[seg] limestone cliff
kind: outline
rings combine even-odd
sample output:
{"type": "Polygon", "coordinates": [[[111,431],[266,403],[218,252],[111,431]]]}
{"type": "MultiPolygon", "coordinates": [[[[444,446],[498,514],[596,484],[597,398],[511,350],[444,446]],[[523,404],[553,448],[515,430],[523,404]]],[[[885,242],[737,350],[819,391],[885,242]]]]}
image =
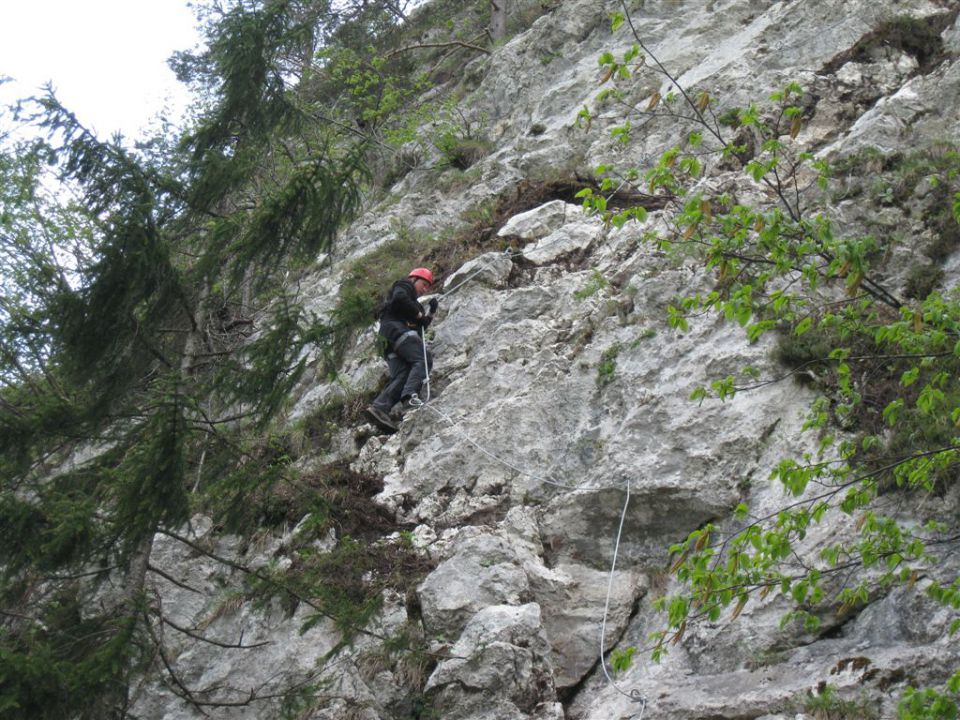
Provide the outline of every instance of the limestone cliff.
{"type": "MultiPolygon", "coordinates": [[[[352,262],[399,238],[408,239],[411,258],[423,254],[417,238],[446,236],[503,198],[518,198],[511,217],[484,216],[491,224],[473,259],[446,272],[429,344],[436,361],[426,406],[406,416],[397,435],[383,436],[361,420],[334,428],[299,460],[305,468],[340,463],[358,475],[383,479],[372,500],[393,522],[379,542],[409,544],[429,568],[406,595],[387,590],[381,615],[346,648],[327,619],[299,632],[311,608],[224,601],[230,572],[159,538],[154,562],[183,585],[158,578],[155,587],[172,618],[246,649],[217,647],[180,638],[170,662],[194,686],[246,688],[260,696],[302,681],[315,689],[287,708],[294,718],[533,720],[639,718],[816,718],[806,700],[828,685],[865,713],[892,718],[905,685],[943,682],[960,657],[945,631],[950,615],[904,586],[875,596],[855,614],[827,616],[815,634],[779,626],[786,603],[775,595],[749,603],[736,621],[699,622],[655,665],[641,649],[629,669],[610,680],[600,662],[602,624],[604,649],[647,646],[647,636],[663,625],[650,600],[668,590],[668,547],[708,521],[733,528],[732,510],[743,501],[759,515],[784,503],[782,490],[767,479],[775,462],[808,450],[817,439],[800,430],[816,390],[792,378],[723,401],[691,402],[692,389],[750,366],[764,379],[785,374],[772,355],[773,338],[750,343],[739,328],[704,315],[682,334],[669,327],[666,307],[676,296],[712,286],[705,271],[642,240],[660,220],[654,207],[645,221],[610,227],[575,203],[576,184],[602,163],[650,164],[688,131],[682,121],[644,125],[624,145],[608,132],[621,121],[617,106],[600,105],[587,129],[576,119],[601,91],[598,57],[606,50],[620,56],[635,42],[627,27],[611,30],[609,16],[620,4],[572,0],[537,9],[535,20],[491,53],[468,62],[448,87],[483,127],[492,150],[465,171],[443,167],[428,154],[346,231],[335,251],[298,285],[313,313],[330,313],[352,262]],[[391,656],[387,638],[419,633],[427,653],[391,656]]],[[[748,106],[794,80],[804,88],[807,117],[795,140],[811,153],[861,162],[862,152],[903,153],[938,142],[960,142],[960,25],[956,4],[942,0],[713,0],[709,2],[645,0],[630,12],[638,33],[681,87],[707,90],[726,106],[748,106]],[[924,28],[921,41],[895,33],[891,21],[907,16],[924,28]]],[[[886,282],[900,289],[929,232],[922,182],[899,202],[865,203],[839,194],[827,199],[840,226],[898,237],[883,271],[886,282]]],[[[290,422],[304,419],[337,398],[371,398],[384,378],[370,326],[348,350],[333,382],[314,357],[316,372],[291,400],[290,422]]],[[[293,563],[297,531],[263,537],[259,547],[244,547],[198,518],[188,532],[208,549],[266,567],[293,563]]],[[[134,706],[138,718],[200,718],[200,713],[154,680],[145,680],[134,706]]],[[[211,717],[254,718],[280,711],[279,700],[246,705],[207,708],[211,717]]],[[[653,74],[624,101],[635,105],[671,84],[653,74]]],[[[810,544],[847,537],[851,527],[830,524],[816,530],[810,544]]],[[[944,259],[944,288],[955,285],[959,254],[944,259]]],[[[955,491],[935,499],[938,513],[955,515],[955,491]]],[[[703,182],[726,183],[734,175],[714,164],[703,182]]],[[[849,177],[866,185],[884,177],[864,167],[849,177]]]]}

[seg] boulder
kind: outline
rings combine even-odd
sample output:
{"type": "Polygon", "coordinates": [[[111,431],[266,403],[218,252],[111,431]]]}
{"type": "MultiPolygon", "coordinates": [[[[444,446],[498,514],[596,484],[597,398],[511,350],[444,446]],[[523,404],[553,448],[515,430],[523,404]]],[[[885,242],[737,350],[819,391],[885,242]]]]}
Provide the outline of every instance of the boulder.
{"type": "Polygon", "coordinates": [[[550,657],[550,647],[542,626],[539,606],[534,603],[517,606],[490,606],[477,613],[466,626],[460,638],[450,650],[451,659],[441,661],[426,685],[427,691],[438,691],[436,704],[446,718],[479,720],[489,718],[528,718],[535,712],[543,718],[542,705],[556,701],[550,657]]]}

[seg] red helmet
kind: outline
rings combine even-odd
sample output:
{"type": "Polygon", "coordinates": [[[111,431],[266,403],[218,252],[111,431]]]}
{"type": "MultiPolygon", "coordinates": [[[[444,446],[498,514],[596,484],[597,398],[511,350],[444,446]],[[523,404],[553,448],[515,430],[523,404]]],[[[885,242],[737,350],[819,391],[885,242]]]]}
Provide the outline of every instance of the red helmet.
{"type": "Polygon", "coordinates": [[[433,285],[434,279],[432,272],[426,268],[414,268],[408,275],[409,278],[418,278],[426,281],[429,285],[433,285]]]}

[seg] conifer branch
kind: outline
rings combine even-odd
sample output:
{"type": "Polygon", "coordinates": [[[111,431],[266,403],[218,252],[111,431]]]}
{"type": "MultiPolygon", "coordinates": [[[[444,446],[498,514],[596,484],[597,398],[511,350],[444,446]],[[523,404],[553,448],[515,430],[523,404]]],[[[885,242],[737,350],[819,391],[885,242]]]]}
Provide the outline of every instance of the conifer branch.
{"type": "Polygon", "coordinates": [[[179,691],[172,689],[175,694],[182,699],[193,705],[198,712],[205,717],[209,717],[191,691],[181,680],[167,657],[161,638],[158,637],[150,621],[149,617],[145,613],[144,618],[144,624],[153,642],[159,656],[171,680],[179,691]]]}
{"type": "Polygon", "coordinates": [[[0,608],[0,614],[6,617],[29,621],[35,623],[40,624],[41,620],[38,618],[14,611],[0,608]]]}
{"type": "Polygon", "coordinates": [[[227,649],[254,649],[272,644],[271,640],[249,645],[242,644],[242,631],[240,640],[236,643],[226,643],[202,636],[186,628],[180,626],[169,619],[161,613],[159,618],[164,624],[168,625],[177,631],[192,638],[204,643],[227,649]]]}
{"type": "MultiPolygon", "coordinates": [[[[159,529],[158,532],[162,533],[201,554],[234,569],[257,578],[277,588],[313,609],[320,615],[334,622],[340,622],[340,620],[320,606],[289,585],[256,569],[250,568],[206,549],[173,531],[166,529],[159,529]]],[[[386,640],[386,636],[352,625],[351,629],[362,634],[382,640],[386,640]]]]}
{"type": "Polygon", "coordinates": [[[49,576],[45,578],[45,580],[54,581],[70,581],[98,575],[116,570],[120,566],[112,565],[94,570],[76,573],[74,574],[49,576]]]}
{"type": "Polygon", "coordinates": [[[162,577],[173,584],[181,588],[203,596],[203,592],[194,588],[187,584],[179,580],[152,564],[148,563],[147,570],[162,577]]]}

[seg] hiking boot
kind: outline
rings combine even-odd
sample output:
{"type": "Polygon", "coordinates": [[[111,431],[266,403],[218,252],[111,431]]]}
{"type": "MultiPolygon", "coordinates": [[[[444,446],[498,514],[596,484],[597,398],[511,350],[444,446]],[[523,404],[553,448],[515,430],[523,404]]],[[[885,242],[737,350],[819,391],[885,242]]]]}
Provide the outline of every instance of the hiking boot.
{"type": "Polygon", "coordinates": [[[397,431],[398,427],[394,421],[386,411],[373,405],[366,407],[366,412],[368,416],[377,426],[386,431],[392,433],[397,431]]]}

